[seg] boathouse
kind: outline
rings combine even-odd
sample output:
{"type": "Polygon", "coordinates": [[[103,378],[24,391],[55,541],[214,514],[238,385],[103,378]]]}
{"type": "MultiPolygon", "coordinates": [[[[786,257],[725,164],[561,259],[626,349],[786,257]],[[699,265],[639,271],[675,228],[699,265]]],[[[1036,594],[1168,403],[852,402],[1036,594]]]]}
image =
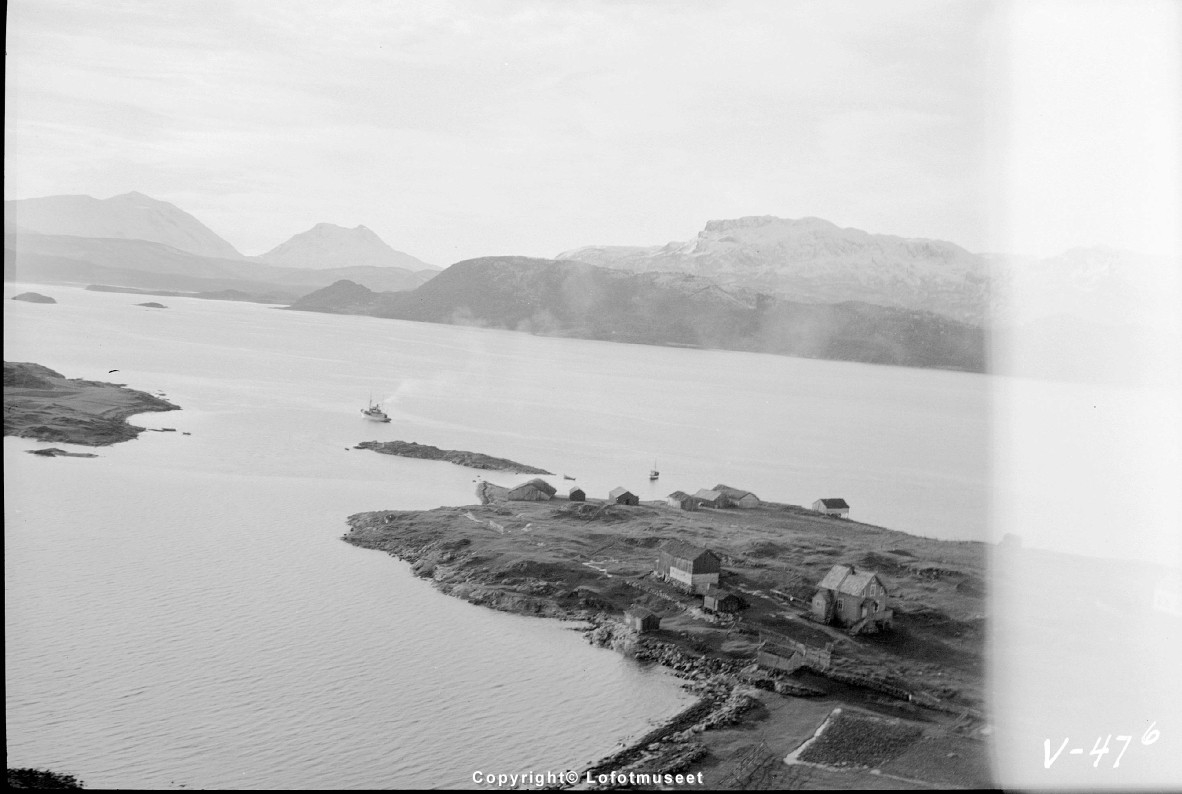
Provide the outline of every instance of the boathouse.
{"type": "Polygon", "coordinates": [[[584,490],[576,486],[570,489],[568,497],[569,501],[585,502],[586,498],[584,490]]]}
{"type": "Polygon", "coordinates": [[[870,632],[891,627],[893,620],[893,611],[890,607],[886,583],[878,574],[872,571],[860,571],[852,565],[836,564],[818,584],[818,589],[811,602],[811,614],[817,620],[824,623],[832,623],[850,628],[852,632],[866,631],[870,632]]]}
{"type": "Polygon", "coordinates": [[[629,627],[634,629],[641,634],[659,630],[661,618],[646,608],[634,606],[624,611],[625,624],[629,627]]]}
{"type": "Polygon", "coordinates": [[[617,504],[639,506],[639,498],[623,487],[618,487],[609,492],[609,497],[608,502],[617,504]]]}
{"type": "Polygon", "coordinates": [[[731,614],[738,612],[743,606],[742,598],[733,593],[713,585],[708,585],[703,592],[704,599],[703,608],[709,612],[731,614]]]}
{"type": "Polygon", "coordinates": [[[731,506],[747,509],[759,507],[762,501],[753,493],[721,484],[715,486],[712,490],[721,493],[727,500],[731,506]]]}
{"type": "Polygon", "coordinates": [[[682,491],[676,491],[666,496],[666,502],[669,506],[689,511],[697,510],[697,501],[690,495],[682,491]]]}
{"type": "Polygon", "coordinates": [[[713,551],[681,541],[673,540],[665,543],[659,549],[654,571],[662,579],[693,592],[701,592],[709,585],[718,586],[721,569],[721,560],[713,551]]]}

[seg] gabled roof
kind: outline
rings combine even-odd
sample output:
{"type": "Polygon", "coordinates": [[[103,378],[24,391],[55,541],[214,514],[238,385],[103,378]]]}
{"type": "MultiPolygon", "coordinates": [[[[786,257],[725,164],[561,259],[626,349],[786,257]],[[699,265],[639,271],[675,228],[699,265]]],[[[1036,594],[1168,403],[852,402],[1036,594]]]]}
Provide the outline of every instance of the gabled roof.
{"type": "Polygon", "coordinates": [[[682,500],[689,498],[688,494],[682,491],[678,490],[668,494],[667,498],[682,500]]]}
{"type": "Polygon", "coordinates": [[[838,564],[833,566],[817,586],[820,590],[832,590],[851,595],[860,596],[873,579],[877,578],[880,584],[886,591],[886,583],[874,571],[858,571],[853,566],[838,564]]]}
{"type": "Polygon", "coordinates": [[[646,608],[638,606],[632,606],[625,610],[625,616],[630,617],[634,617],[643,619],[649,617],[655,616],[656,614],[646,608]]]}
{"type": "Polygon", "coordinates": [[[756,495],[749,491],[730,487],[723,484],[717,484],[712,490],[723,494],[730,498],[737,500],[749,495],[754,497],[758,500],[756,495]]]}
{"type": "Polygon", "coordinates": [[[617,498],[622,495],[626,494],[635,496],[629,490],[623,487],[617,487],[609,492],[609,497],[613,499],[617,498]]]}
{"type": "Polygon", "coordinates": [[[819,500],[827,509],[849,509],[849,506],[843,498],[824,498],[819,500]]]}
{"type": "Polygon", "coordinates": [[[694,498],[703,499],[708,501],[712,501],[723,495],[721,492],[714,490],[701,489],[694,494],[694,498]]]}
{"type": "Polygon", "coordinates": [[[663,551],[668,553],[675,557],[680,558],[693,560],[698,558],[705,553],[709,553],[717,558],[717,555],[705,548],[696,546],[686,542],[678,540],[672,540],[662,544],[658,551],[663,551]]]}
{"type": "Polygon", "coordinates": [[[730,596],[736,595],[729,590],[723,589],[714,584],[708,584],[702,592],[703,596],[709,596],[721,599],[730,596]]]}

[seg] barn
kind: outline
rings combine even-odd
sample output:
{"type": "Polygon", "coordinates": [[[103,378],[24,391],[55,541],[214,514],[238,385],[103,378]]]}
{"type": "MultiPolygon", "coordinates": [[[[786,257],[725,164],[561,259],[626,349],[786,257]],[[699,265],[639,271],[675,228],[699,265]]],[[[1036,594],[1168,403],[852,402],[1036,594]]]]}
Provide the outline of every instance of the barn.
{"type": "Polygon", "coordinates": [[[654,570],[660,578],[694,592],[700,592],[710,585],[718,586],[721,569],[721,559],[712,551],[681,541],[667,541],[658,550],[658,556],[654,570]]]}
{"type": "Polygon", "coordinates": [[[576,486],[570,489],[568,497],[569,501],[573,501],[582,502],[586,500],[586,496],[584,490],[576,486]]]}
{"type": "Polygon", "coordinates": [[[617,504],[639,506],[639,498],[623,487],[618,487],[609,492],[608,502],[617,504]]]}

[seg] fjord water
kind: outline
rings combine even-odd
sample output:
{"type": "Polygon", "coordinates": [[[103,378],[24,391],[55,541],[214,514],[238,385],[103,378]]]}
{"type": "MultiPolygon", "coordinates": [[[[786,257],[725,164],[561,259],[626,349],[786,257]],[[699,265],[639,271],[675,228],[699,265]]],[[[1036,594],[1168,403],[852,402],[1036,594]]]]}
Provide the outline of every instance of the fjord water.
{"type": "MultiPolygon", "coordinates": [[[[5,592],[8,764],[72,772],[94,787],[339,788],[471,785],[471,773],[577,768],[689,702],[674,679],[587,644],[560,623],[496,613],[439,594],[394,558],[340,542],[348,514],[377,509],[417,509],[474,503],[475,470],[351,449],[358,441],[398,439],[500,456],[574,476],[591,497],[623,484],[647,499],[724,482],[778,502],[807,504],[820,497],[844,496],[860,521],[953,540],[986,538],[988,393],[984,376],[744,354],[543,338],[502,331],[285,311],[257,305],[164,297],[165,310],[135,306],[142,298],[54,286],[55,306],[5,302],[5,359],[41,363],[71,377],[118,382],[165,395],[184,410],[136,417],[142,427],[177,429],[98,450],[97,460],[25,455],[35,442],[5,438],[5,592]],[[359,412],[371,397],[383,403],[391,424],[366,423],[359,412]],[[655,459],[661,480],[646,480],[655,459]]],[[[488,472],[489,480],[509,485],[522,477],[488,472]]]]}

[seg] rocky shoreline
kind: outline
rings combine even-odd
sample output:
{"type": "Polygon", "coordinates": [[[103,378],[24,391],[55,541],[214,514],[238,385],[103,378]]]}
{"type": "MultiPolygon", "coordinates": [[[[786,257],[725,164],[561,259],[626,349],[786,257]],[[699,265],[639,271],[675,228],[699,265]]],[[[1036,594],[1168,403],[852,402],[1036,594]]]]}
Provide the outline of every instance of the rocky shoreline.
{"type": "Polygon", "coordinates": [[[178,406],[158,397],[117,384],[68,378],[39,364],[4,362],[4,435],[31,438],[47,442],[71,443],[90,446],[103,446],[133,439],[146,429],[127,423],[127,418],[140,413],[179,410],[178,406]]]}

